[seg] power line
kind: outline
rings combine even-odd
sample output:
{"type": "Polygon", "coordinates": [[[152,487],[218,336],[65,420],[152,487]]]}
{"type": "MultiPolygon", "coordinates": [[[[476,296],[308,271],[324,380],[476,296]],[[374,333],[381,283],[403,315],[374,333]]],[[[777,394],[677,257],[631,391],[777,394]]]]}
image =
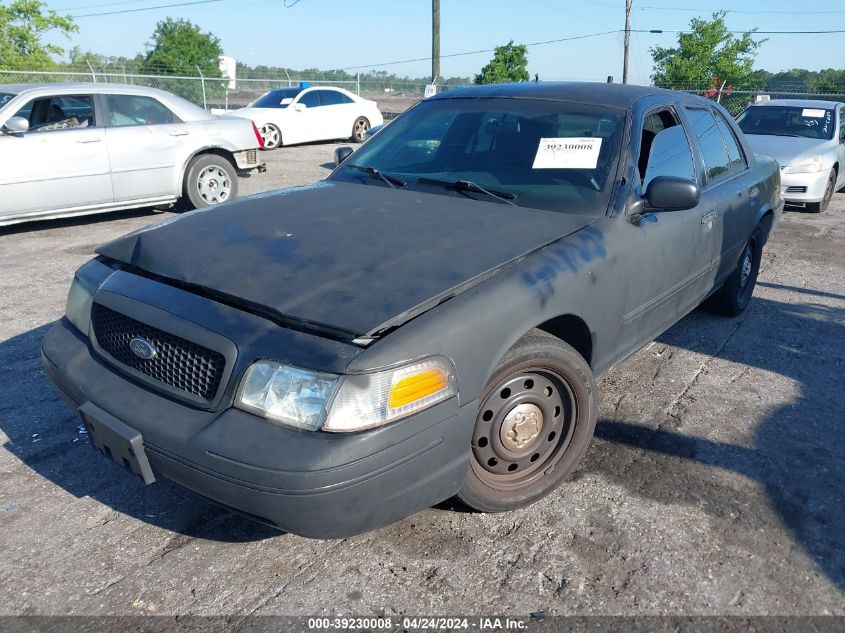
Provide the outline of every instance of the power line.
{"type": "Polygon", "coordinates": [[[191,0],[191,1],[137,8],[119,10],[85,14],[70,16],[77,19],[82,18],[103,16],[123,14],[140,12],[166,8],[171,8],[196,5],[222,2],[224,0],[191,0]]]}
{"type": "MultiPolygon", "coordinates": [[[[529,47],[597,37],[611,34],[624,33],[626,29],[614,29],[614,30],[529,43],[524,45],[529,47]]],[[[360,65],[340,68],[339,70],[354,70],[366,68],[374,68],[408,63],[430,61],[432,57],[420,57],[422,58],[407,59],[381,63],[360,65]]],[[[845,30],[821,30],[819,31],[754,31],[753,34],[792,34],[796,35],[807,34],[834,34],[845,33],[845,30]]],[[[631,29],[630,33],[671,34],[689,34],[693,31],[687,30],[639,29],[631,29]]],[[[484,49],[440,55],[441,59],[485,53],[494,52],[495,48],[484,49]]],[[[732,34],[744,34],[749,31],[727,31],[732,34]]]]}
{"type": "MultiPolygon", "coordinates": [[[[188,1],[143,7],[132,8],[76,15],[70,16],[77,19],[82,18],[126,14],[161,9],[222,2],[223,0],[190,0],[188,1]]],[[[114,2],[101,4],[89,5],[82,7],[75,7],[76,9],[114,6],[124,4],[131,4],[140,0],[121,0],[114,2]]],[[[297,5],[302,0],[283,0],[283,4],[284,8],[291,8],[297,5]]]]}
{"type": "MultiPolygon", "coordinates": [[[[686,11],[687,12],[714,12],[725,11],[726,13],[747,14],[759,14],[768,15],[772,14],[787,15],[810,15],[833,14],[845,14],[845,10],[800,11],[765,11],[732,9],[708,8],[688,8],[648,5],[635,7],[640,10],[686,11]]],[[[601,4],[596,1],[595,4],[601,4]]]]}
{"type": "MultiPolygon", "coordinates": [[[[534,46],[596,37],[621,32],[620,29],[614,30],[582,35],[524,44],[526,46],[534,46]]],[[[364,68],[371,68],[432,60],[431,57],[418,58],[374,64],[370,64],[339,68],[341,70],[352,70],[364,68]]],[[[440,58],[447,58],[471,55],[476,54],[494,52],[495,48],[484,49],[441,55],[440,58]]]]}

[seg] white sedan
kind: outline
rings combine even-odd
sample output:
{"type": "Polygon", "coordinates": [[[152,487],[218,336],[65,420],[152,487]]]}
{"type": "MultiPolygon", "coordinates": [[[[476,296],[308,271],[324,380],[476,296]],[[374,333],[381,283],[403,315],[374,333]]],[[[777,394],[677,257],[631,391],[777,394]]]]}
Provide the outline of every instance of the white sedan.
{"type": "Polygon", "coordinates": [[[205,207],[237,197],[238,173],[262,168],[257,154],[262,142],[256,126],[241,119],[213,116],[197,106],[167,92],[146,87],[111,84],[44,84],[36,85],[0,85],[0,226],[35,220],[84,215],[149,206],[171,206],[182,200],[187,207],[205,207]]]}
{"type": "Polygon", "coordinates": [[[274,149],[280,146],[318,141],[350,138],[355,142],[363,142],[365,133],[372,127],[383,124],[383,117],[375,102],[365,99],[341,88],[320,86],[283,88],[271,90],[245,108],[227,112],[228,115],[251,119],[258,128],[263,139],[265,149],[274,149]]]}

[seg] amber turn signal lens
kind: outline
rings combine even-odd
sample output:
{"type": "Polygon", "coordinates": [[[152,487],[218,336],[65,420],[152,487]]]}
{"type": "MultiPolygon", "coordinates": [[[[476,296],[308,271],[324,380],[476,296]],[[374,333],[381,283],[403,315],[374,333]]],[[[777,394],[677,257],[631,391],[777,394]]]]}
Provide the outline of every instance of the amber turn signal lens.
{"type": "Polygon", "coordinates": [[[394,384],[390,391],[388,403],[390,408],[397,409],[427,396],[435,394],[446,389],[448,385],[446,373],[438,369],[431,369],[401,379],[394,384]]]}

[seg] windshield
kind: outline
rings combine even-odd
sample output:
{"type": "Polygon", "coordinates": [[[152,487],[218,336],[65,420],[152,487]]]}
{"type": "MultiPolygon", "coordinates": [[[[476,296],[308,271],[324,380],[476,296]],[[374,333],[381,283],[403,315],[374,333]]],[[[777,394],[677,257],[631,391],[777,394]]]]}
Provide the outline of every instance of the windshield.
{"type": "Polygon", "coordinates": [[[745,134],[758,135],[771,135],[801,137],[815,139],[832,139],[834,134],[834,113],[832,109],[797,106],[752,106],[747,109],[738,117],[737,121],[740,128],[745,134]]]}
{"type": "Polygon", "coordinates": [[[519,206],[590,215],[605,215],[616,171],[625,114],[621,109],[556,101],[507,98],[453,98],[424,101],[387,126],[363,146],[346,165],[332,175],[333,179],[383,186],[390,186],[362,168],[372,169],[405,182],[405,189],[484,200],[496,204],[507,201],[519,206]]]}
{"type": "Polygon", "coordinates": [[[10,93],[6,93],[0,92],[0,108],[2,108],[12,99],[17,95],[10,93]]]}
{"type": "Polygon", "coordinates": [[[293,99],[301,92],[302,88],[286,88],[268,91],[248,107],[265,108],[286,108],[288,104],[280,103],[285,99],[293,99]]]}

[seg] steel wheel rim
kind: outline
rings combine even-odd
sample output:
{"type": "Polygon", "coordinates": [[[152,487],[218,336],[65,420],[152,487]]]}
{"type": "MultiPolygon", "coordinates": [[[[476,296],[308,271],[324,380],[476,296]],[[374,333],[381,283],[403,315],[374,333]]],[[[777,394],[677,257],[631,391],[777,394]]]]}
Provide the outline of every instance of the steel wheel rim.
{"type": "Polygon", "coordinates": [[[504,491],[519,489],[537,481],[562,458],[571,443],[576,424],[577,408],[574,393],[568,382],[555,371],[545,368],[529,368],[512,375],[501,382],[485,397],[480,406],[473,437],[471,466],[476,475],[489,486],[504,491]],[[540,411],[539,430],[535,434],[535,422],[530,414],[540,411]],[[519,411],[529,415],[517,421],[519,411]],[[515,421],[519,429],[513,429],[515,421]]]}
{"type": "Polygon", "coordinates": [[[750,242],[746,247],[743,255],[740,282],[740,288],[745,289],[753,269],[753,256],[750,242]]]}
{"type": "Polygon", "coordinates": [[[229,174],[222,168],[216,165],[211,165],[204,168],[199,174],[197,178],[197,190],[201,198],[208,204],[217,204],[228,200],[231,194],[232,184],[229,174]]]}
{"type": "Polygon", "coordinates": [[[278,146],[280,142],[280,130],[271,124],[264,124],[259,130],[260,135],[261,135],[266,149],[272,149],[278,146]]]}
{"type": "Polygon", "coordinates": [[[364,134],[368,131],[369,127],[368,123],[364,120],[358,120],[355,125],[355,132],[356,140],[363,140],[364,134]]]}

